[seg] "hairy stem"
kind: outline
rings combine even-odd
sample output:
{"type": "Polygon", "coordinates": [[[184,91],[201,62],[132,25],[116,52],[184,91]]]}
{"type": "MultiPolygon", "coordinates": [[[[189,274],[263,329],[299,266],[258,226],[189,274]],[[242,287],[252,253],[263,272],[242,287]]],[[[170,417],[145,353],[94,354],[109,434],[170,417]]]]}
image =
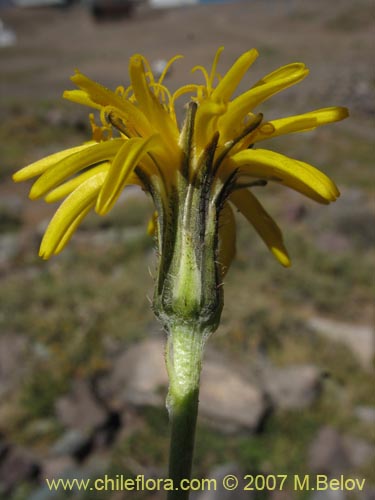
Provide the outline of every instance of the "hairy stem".
{"type": "Polygon", "coordinates": [[[191,477],[191,472],[194,446],[196,422],[198,410],[199,385],[204,343],[202,334],[189,327],[184,326],[173,328],[169,331],[166,356],[167,366],[170,382],[167,404],[171,425],[171,437],[169,471],[169,478],[173,480],[174,490],[168,493],[168,500],[188,500],[190,491],[184,491],[191,477]]]}

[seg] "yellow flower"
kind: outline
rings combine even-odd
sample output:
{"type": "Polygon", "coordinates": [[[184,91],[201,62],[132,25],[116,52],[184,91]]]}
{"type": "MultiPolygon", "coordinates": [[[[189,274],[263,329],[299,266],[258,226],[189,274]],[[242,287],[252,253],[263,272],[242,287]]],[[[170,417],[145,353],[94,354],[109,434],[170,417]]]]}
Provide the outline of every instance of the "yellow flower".
{"type": "Polygon", "coordinates": [[[300,115],[267,121],[254,108],[273,95],[301,81],[309,72],[303,63],[295,63],[284,66],[267,75],[238,97],[232,98],[236,88],[259,54],[253,49],[241,55],[225,75],[220,77],[216,70],[222,47],[216,55],[210,72],[199,66],[193,69],[202,71],[206,83],[186,85],[171,95],[163,83],[168,68],[180,55],[170,61],[160,78],[156,80],[146,59],[140,55],[131,56],[129,67],[131,85],[126,89],[119,87],[113,92],[77,72],[71,79],[78,89],[64,92],[64,98],[100,111],[101,126],[96,125],[91,114],[92,140],[82,145],[51,155],[20,170],[13,177],[16,182],[39,176],[30,191],[30,199],[44,198],[49,203],[65,198],[52,219],[41,242],[40,255],[46,259],[62,250],[86,215],[92,210],[103,216],[110,211],[125,187],[134,183],[152,195],[157,210],[148,228],[152,231],[156,227],[159,243],[159,250],[163,251],[163,243],[170,210],[179,210],[173,203],[174,192],[182,192],[181,186],[186,184],[205,190],[203,211],[214,205],[218,209],[219,257],[223,270],[227,269],[234,255],[235,224],[231,205],[239,210],[249,221],[281,264],[285,266],[291,265],[280,230],[250,189],[255,185],[264,185],[269,181],[281,183],[320,203],[330,203],[340,195],[337,187],[325,174],[308,164],[265,149],[253,148],[260,142],[273,137],[295,132],[306,131],[344,118],[349,114],[345,108],[335,107],[316,110],[300,115]],[[190,106],[184,125],[180,128],[175,115],[175,101],[184,94],[190,94],[190,106]]]}

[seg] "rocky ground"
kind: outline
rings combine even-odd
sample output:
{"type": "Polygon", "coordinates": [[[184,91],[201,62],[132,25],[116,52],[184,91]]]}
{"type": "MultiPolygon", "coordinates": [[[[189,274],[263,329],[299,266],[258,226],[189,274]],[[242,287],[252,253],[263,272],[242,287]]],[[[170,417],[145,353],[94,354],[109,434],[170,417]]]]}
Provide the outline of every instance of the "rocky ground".
{"type": "MultiPolygon", "coordinates": [[[[152,315],[147,296],[152,296],[153,242],[144,232],[152,207],[139,191],[129,191],[106,220],[89,217],[64,253],[46,264],[36,257],[40,238],[54,207],[26,200],[27,186],[12,184],[10,176],[17,168],[44,155],[85,140],[88,133],[86,111],[58,99],[75,67],[109,86],[127,83],[127,57],[141,51],[153,62],[181,52],[186,55],[171,72],[166,83],[173,89],[185,82],[194,64],[209,65],[218,45],[225,45],[221,66],[224,71],[236,55],[255,45],[262,54],[242,89],[275,67],[301,59],[312,69],[308,80],[266,103],[263,110],[272,118],[335,104],[350,107],[351,120],[317,131],[274,141],[269,147],[319,166],[335,179],[343,193],[339,201],[329,207],[316,206],[292,192],[274,187],[266,188],[262,200],[283,229],[294,267],[281,270],[248,226],[239,219],[237,257],[225,282],[225,307],[221,326],[211,340],[206,355],[203,374],[194,477],[220,478],[228,474],[321,474],[366,478],[366,491],[358,495],[341,492],[291,492],[248,493],[198,492],[193,500],[250,499],[369,500],[375,498],[374,452],[375,424],[373,304],[371,298],[374,244],[372,175],[373,149],[370,142],[374,115],[374,84],[369,62],[372,54],[371,1],[342,2],[253,1],[152,12],[143,3],[131,18],[95,23],[87,9],[76,6],[69,9],[2,10],[0,16],[18,37],[15,46],[0,48],[0,160],[0,498],[16,500],[43,500],[68,498],[46,489],[45,477],[92,478],[105,475],[161,477],[167,472],[168,424],[164,403],[167,383],[163,357],[164,337],[152,315]]],[[[107,492],[105,496],[91,492],[73,495],[78,499],[164,498],[161,494],[107,492]]]]}

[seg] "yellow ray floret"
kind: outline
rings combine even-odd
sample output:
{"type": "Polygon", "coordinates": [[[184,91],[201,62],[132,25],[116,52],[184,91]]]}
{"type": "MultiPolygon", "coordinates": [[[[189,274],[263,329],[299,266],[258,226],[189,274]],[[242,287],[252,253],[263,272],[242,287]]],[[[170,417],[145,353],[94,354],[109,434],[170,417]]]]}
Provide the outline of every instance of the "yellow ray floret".
{"type": "Polygon", "coordinates": [[[74,177],[68,181],[60,185],[56,188],[49,192],[44,198],[45,202],[52,203],[58,201],[66,197],[87,180],[96,175],[100,173],[107,173],[109,169],[110,162],[104,162],[74,177]]]}
{"type": "Polygon", "coordinates": [[[119,147],[123,142],[121,139],[116,139],[93,145],[81,151],[76,152],[62,159],[46,170],[34,184],[30,192],[30,199],[36,199],[42,197],[50,190],[54,188],[72,175],[87,167],[113,158],[116,154],[119,147]]]}
{"type": "Polygon", "coordinates": [[[250,190],[254,185],[263,186],[270,180],[284,185],[320,203],[327,204],[338,198],[340,192],[331,179],[311,165],[269,150],[256,148],[258,142],[287,134],[307,131],[345,118],[349,115],[344,107],[330,107],[277,119],[267,118],[255,108],[274,95],[303,80],[309,72],[303,63],[297,62],[283,66],[266,75],[237,97],[233,97],[245,75],[258,57],[257,49],[246,50],[221,77],[218,68],[222,51],[220,46],[209,70],[201,66],[194,67],[203,73],[204,84],[187,83],[172,94],[163,83],[169,68],[180,56],[176,56],[169,61],[159,79],[154,78],[148,59],[137,53],[129,61],[130,84],[127,88],[120,86],[113,92],[77,71],[71,79],[78,89],[66,91],[63,96],[71,101],[95,109],[99,114],[101,124],[97,125],[91,114],[92,141],[49,156],[22,169],[12,177],[17,182],[37,178],[29,192],[32,199],[44,197],[47,203],[65,199],[52,219],[41,244],[40,255],[46,259],[63,249],[85,216],[92,210],[103,216],[112,209],[126,186],[136,183],[152,196],[157,215],[149,226],[157,241],[160,257],[167,246],[162,240],[172,229],[165,226],[175,219],[181,208],[176,201],[177,193],[185,206],[190,199],[181,195],[185,188],[191,193],[191,200],[201,193],[202,198],[197,211],[200,217],[217,212],[218,243],[217,254],[222,277],[228,269],[235,253],[235,220],[230,203],[246,217],[283,267],[291,265],[280,230],[250,190]],[[176,121],[175,100],[190,94],[187,119],[181,128],[176,121]]]}
{"type": "Polygon", "coordinates": [[[119,114],[122,114],[129,123],[129,128],[136,127],[139,132],[143,134],[148,134],[152,132],[150,125],[141,110],[122,96],[93,81],[78,71],[70,79],[82,90],[78,91],[65,91],[63,97],[78,103],[99,109],[107,108],[111,108],[118,110],[119,114]]]}
{"type": "Polygon", "coordinates": [[[291,263],[286,248],[285,248],[281,231],[275,222],[265,210],[254,195],[248,190],[242,190],[231,193],[230,200],[235,206],[246,218],[251,224],[276,258],[284,267],[289,267],[291,263]]]}
{"type": "Polygon", "coordinates": [[[42,241],[39,254],[42,258],[47,259],[54,253],[59,253],[68,242],[78,225],[91,209],[94,206],[97,196],[105,178],[105,173],[99,173],[84,182],[69,195],[56,212],[49,225],[46,231],[42,241]]]}
{"type": "Polygon", "coordinates": [[[117,200],[128,181],[135,168],[139,163],[142,157],[148,152],[158,147],[160,138],[157,134],[147,139],[137,138],[131,138],[122,145],[110,167],[104,183],[97,200],[96,211],[98,214],[103,215],[109,212],[117,200]]]}
{"type": "Polygon", "coordinates": [[[168,111],[164,109],[160,102],[151,89],[147,81],[144,66],[144,59],[141,55],[136,55],[131,57],[129,68],[133,91],[139,107],[141,111],[145,114],[152,125],[153,129],[161,134],[160,140],[165,141],[166,147],[173,150],[178,140],[178,128],[176,124],[168,111]]]}
{"type": "Polygon", "coordinates": [[[211,100],[228,102],[234,92],[250,67],[259,55],[258,51],[255,49],[251,49],[240,56],[227,73],[226,73],[213,91],[211,96],[211,100]]]}
{"type": "Polygon", "coordinates": [[[237,130],[238,124],[242,122],[245,116],[257,106],[275,94],[297,83],[306,77],[308,73],[308,70],[303,63],[295,63],[286,66],[269,74],[249,90],[238,97],[231,102],[228,107],[228,112],[223,116],[219,122],[219,128],[223,137],[228,138],[237,130]]]}
{"type": "Polygon", "coordinates": [[[259,128],[254,134],[252,138],[252,142],[259,142],[266,139],[292,133],[310,131],[320,126],[342,120],[348,117],[348,109],[341,107],[330,107],[302,114],[269,121],[259,128]]]}
{"type": "Polygon", "coordinates": [[[59,152],[50,155],[27,166],[23,168],[18,171],[13,175],[13,181],[18,182],[24,181],[43,174],[46,170],[55,165],[59,162],[69,157],[75,153],[82,151],[94,145],[95,143],[94,141],[90,141],[90,142],[59,152]]]}
{"type": "Polygon", "coordinates": [[[287,186],[321,203],[328,203],[336,200],[339,195],[338,189],[331,179],[314,167],[308,164],[268,150],[259,149],[257,150],[248,150],[242,151],[234,155],[231,159],[232,164],[231,167],[238,170],[239,175],[254,177],[281,182],[287,186]]]}

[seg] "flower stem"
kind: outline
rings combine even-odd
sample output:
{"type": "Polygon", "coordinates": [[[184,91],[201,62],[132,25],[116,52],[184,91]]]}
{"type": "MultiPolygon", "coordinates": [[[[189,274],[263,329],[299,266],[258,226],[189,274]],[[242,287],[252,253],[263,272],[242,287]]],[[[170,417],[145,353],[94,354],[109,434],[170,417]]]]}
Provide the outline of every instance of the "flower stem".
{"type": "MultiPolygon", "coordinates": [[[[169,478],[173,480],[174,487],[179,488],[168,493],[168,500],[188,500],[190,491],[183,491],[180,487],[182,479],[190,481],[194,447],[196,422],[198,410],[199,385],[204,342],[204,338],[202,334],[184,325],[183,327],[172,328],[168,337],[166,360],[170,383],[167,404],[172,428],[171,433],[169,472],[169,478]]],[[[189,485],[185,480],[184,486],[189,485]]]]}

